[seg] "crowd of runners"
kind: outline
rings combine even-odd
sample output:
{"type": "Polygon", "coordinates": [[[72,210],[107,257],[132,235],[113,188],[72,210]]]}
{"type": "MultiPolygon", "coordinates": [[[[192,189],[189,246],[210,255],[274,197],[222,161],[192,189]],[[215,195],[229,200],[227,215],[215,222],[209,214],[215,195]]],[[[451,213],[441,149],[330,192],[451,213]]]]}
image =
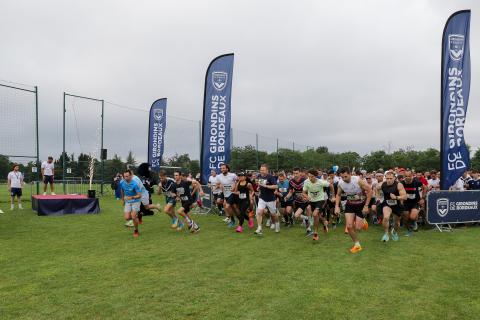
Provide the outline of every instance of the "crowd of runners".
{"type": "MultiPolygon", "coordinates": [[[[378,240],[385,242],[399,240],[401,229],[405,230],[405,236],[412,236],[418,229],[419,223],[425,223],[425,197],[430,190],[440,190],[440,175],[437,171],[421,172],[400,168],[370,172],[362,170],[352,171],[347,167],[328,170],[306,169],[295,168],[290,171],[271,172],[266,164],[261,165],[258,172],[244,172],[232,173],[228,165],[223,163],[219,173],[212,170],[208,183],[213,198],[212,202],[229,227],[242,234],[247,228],[254,230],[253,235],[262,236],[266,227],[276,234],[283,228],[290,228],[297,224],[314,241],[318,241],[320,230],[327,233],[344,221],[344,232],[349,235],[353,243],[350,252],[356,253],[362,250],[358,233],[368,230],[369,223],[383,225],[383,234],[378,240]]],[[[174,172],[173,178],[169,178],[164,171],[160,171],[159,176],[158,193],[165,195],[165,205],[163,210],[171,219],[171,227],[179,231],[186,228],[193,233],[199,232],[200,228],[190,215],[191,208],[201,205],[201,199],[205,196],[200,183],[179,171],[174,172]]],[[[128,226],[134,226],[134,236],[138,236],[138,225],[142,223],[140,211],[140,204],[149,209],[161,210],[160,205],[153,205],[140,179],[128,170],[124,173],[121,185],[125,207],[125,217],[128,226]]],[[[479,173],[474,170],[465,173],[452,188],[456,190],[475,190],[480,189],[479,173]]]]}

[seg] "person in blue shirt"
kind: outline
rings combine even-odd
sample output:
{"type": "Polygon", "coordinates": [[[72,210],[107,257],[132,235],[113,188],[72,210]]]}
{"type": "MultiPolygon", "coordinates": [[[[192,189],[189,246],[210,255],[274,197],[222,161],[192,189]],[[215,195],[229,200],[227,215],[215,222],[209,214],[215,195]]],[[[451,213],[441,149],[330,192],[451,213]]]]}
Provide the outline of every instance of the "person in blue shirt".
{"type": "Polygon", "coordinates": [[[133,179],[133,174],[131,170],[126,170],[123,174],[123,179],[120,183],[122,191],[122,199],[124,204],[124,208],[125,220],[133,220],[134,228],[134,237],[139,237],[138,226],[139,224],[138,213],[140,210],[140,206],[142,194],[142,190],[138,183],[133,179]]]}
{"type": "Polygon", "coordinates": [[[283,171],[278,174],[278,179],[277,183],[278,189],[276,192],[276,195],[280,202],[280,212],[283,216],[285,221],[285,227],[289,227],[293,225],[293,219],[292,215],[293,207],[293,199],[289,199],[285,200],[289,192],[289,187],[290,183],[283,171]]]}
{"type": "Polygon", "coordinates": [[[480,190],[480,185],[479,172],[476,170],[472,170],[471,176],[472,174],[472,179],[468,181],[467,187],[468,185],[468,190],[480,190]]]}
{"type": "MultiPolygon", "coordinates": [[[[161,204],[150,204],[150,194],[146,188],[145,187],[142,181],[138,176],[134,175],[133,174],[132,180],[138,184],[140,186],[141,190],[141,204],[144,208],[148,210],[155,209],[159,211],[161,210],[160,205],[161,204]]],[[[142,215],[140,211],[139,214],[139,222],[142,223],[142,215]]]]}

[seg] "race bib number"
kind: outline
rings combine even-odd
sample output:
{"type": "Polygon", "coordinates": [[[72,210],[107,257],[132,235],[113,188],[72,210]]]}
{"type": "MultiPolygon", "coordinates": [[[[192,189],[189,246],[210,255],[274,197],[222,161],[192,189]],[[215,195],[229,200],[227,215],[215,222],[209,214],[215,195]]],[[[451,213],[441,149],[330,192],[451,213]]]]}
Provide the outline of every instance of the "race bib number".
{"type": "Polygon", "coordinates": [[[286,193],[287,192],[287,188],[279,188],[279,191],[282,193],[286,193]]]}
{"type": "Polygon", "coordinates": [[[177,191],[179,195],[183,195],[185,193],[184,188],[180,187],[181,188],[177,188],[177,191]]]}
{"type": "Polygon", "coordinates": [[[188,201],[189,200],[188,196],[182,196],[181,199],[183,201],[188,201]]]}
{"type": "Polygon", "coordinates": [[[347,200],[352,201],[356,201],[360,200],[360,197],[357,195],[347,195],[347,200]]]}
{"type": "Polygon", "coordinates": [[[389,206],[393,206],[397,205],[397,200],[396,200],[388,199],[390,200],[386,200],[386,202],[389,206]]]}
{"type": "Polygon", "coordinates": [[[407,198],[412,200],[416,199],[416,195],[414,194],[407,194],[407,198]]]}
{"type": "Polygon", "coordinates": [[[246,199],[247,197],[246,193],[240,193],[239,195],[239,199],[246,199]]]}

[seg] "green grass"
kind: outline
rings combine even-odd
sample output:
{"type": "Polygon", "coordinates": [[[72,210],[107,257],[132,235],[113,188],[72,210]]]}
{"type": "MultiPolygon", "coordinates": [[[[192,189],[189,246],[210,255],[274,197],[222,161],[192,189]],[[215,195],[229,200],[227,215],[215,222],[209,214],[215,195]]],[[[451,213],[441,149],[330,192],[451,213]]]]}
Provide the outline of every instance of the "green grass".
{"type": "MultiPolygon", "coordinates": [[[[312,244],[299,226],[276,235],[267,230],[262,238],[254,237],[249,229],[245,234],[236,234],[215,216],[201,216],[196,218],[202,229],[197,235],[170,230],[167,216],[158,213],[145,219],[140,238],[135,239],[123,225],[121,203],[105,198],[101,202],[102,214],[53,217],[38,217],[30,209],[10,212],[5,201],[0,206],[5,213],[0,215],[0,319],[292,319],[475,319],[480,312],[480,251],[478,247],[480,228],[457,229],[453,232],[440,234],[431,230],[422,230],[409,239],[404,237],[398,242],[380,243],[381,229],[373,227],[360,235],[365,251],[355,255],[349,254],[350,241],[339,228],[326,236],[322,234],[318,243],[312,244]]],[[[0,190],[2,198],[8,196],[0,190]]]]}

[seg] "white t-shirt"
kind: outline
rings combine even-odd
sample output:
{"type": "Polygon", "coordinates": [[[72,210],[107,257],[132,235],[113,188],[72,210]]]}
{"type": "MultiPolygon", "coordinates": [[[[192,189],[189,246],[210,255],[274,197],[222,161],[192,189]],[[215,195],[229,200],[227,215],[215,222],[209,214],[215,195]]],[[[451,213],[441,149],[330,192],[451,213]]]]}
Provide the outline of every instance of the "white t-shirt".
{"type": "Polygon", "coordinates": [[[49,163],[46,161],[44,161],[41,166],[42,169],[44,169],[44,175],[47,176],[53,176],[54,168],[54,163],[49,163]]]}
{"type": "Polygon", "coordinates": [[[17,172],[13,171],[11,171],[8,175],[8,180],[9,178],[11,185],[10,183],[11,188],[22,188],[22,183],[24,178],[22,173],[18,171],[17,172]]]}
{"type": "Polygon", "coordinates": [[[219,176],[212,177],[214,176],[210,176],[208,182],[210,183],[212,192],[214,194],[219,194],[221,193],[221,189],[216,187],[218,179],[217,181],[217,177],[219,176]]]}
{"type": "Polygon", "coordinates": [[[440,180],[438,179],[429,179],[428,182],[429,189],[430,188],[434,190],[438,190],[440,185],[440,180]]]}
{"type": "Polygon", "coordinates": [[[462,191],[466,190],[464,188],[464,181],[461,179],[463,178],[459,178],[455,183],[454,185],[450,187],[450,190],[462,191]]]}
{"type": "Polygon", "coordinates": [[[236,174],[228,172],[227,175],[221,174],[217,175],[217,181],[220,182],[220,183],[223,188],[225,197],[229,197],[231,195],[232,191],[233,188],[237,180],[237,178],[236,174]]]}

